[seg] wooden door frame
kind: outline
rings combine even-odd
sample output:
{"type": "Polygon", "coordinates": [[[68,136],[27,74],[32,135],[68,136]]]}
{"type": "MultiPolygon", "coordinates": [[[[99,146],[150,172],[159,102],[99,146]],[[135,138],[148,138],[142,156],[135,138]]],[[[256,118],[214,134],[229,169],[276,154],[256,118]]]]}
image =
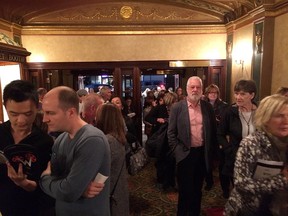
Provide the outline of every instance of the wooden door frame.
{"type": "Polygon", "coordinates": [[[221,98],[222,99],[226,101],[227,101],[226,98],[226,71],[224,66],[211,66],[209,67],[208,68],[208,84],[213,84],[212,77],[213,72],[214,74],[214,70],[220,70],[220,82],[218,86],[220,90],[221,98]]]}

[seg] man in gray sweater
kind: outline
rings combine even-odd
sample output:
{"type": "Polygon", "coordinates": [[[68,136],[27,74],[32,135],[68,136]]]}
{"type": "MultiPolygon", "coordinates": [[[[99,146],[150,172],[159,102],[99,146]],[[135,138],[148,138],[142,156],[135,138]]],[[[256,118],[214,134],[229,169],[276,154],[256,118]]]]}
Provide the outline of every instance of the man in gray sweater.
{"type": "Polygon", "coordinates": [[[44,112],[44,116],[43,121],[48,124],[49,131],[64,131],[58,136],[52,149],[51,164],[49,162],[46,170],[42,174],[40,185],[43,191],[56,199],[56,216],[63,216],[84,215],[87,216],[109,216],[109,177],[102,191],[95,196],[84,196],[85,192],[98,173],[106,176],[110,176],[110,152],[109,145],[105,136],[100,130],[88,124],[80,118],[79,112],[78,99],[76,92],[72,89],[64,86],[60,86],[53,89],[46,94],[44,98],[42,107],[44,112]]]}

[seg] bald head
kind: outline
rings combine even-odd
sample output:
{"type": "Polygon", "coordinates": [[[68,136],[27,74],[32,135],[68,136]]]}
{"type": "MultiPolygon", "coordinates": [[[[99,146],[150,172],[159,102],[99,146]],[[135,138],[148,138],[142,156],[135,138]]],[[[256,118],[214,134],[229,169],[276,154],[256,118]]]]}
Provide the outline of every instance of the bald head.
{"type": "Polygon", "coordinates": [[[64,86],[60,86],[54,88],[47,93],[44,97],[42,107],[44,114],[43,118],[43,122],[47,123],[49,131],[59,131],[63,132],[64,131],[69,133],[70,137],[74,137],[77,131],[86,123],[80,118],[79,113],[79,100],[77,95],[75,91],[68,87],[64,86]]]}
{"type": "Polygon", "coordinates": [[[60,109],[66,110],[70,108],[75,108],[78,114],[79,110],[79,99],[76,92],[73,89],[66,86],[59,86],[52,89],[44,96],[43,103],[51,102],[56,103],[57,103],[60,109]]]}
{"type": "Polygon", "coordinates": [[[104,101],[102,97],[98,94],[94,93],[89,93],[91,94],[87,95],[83,102],[85,103],[83,104],[84,110],[90,107],[90,106],[94,106],[97,107],[102,104],[104,103],[104,101]]]}
{"type": "Polygon", "coordinates": [[[89,93],[91,94],[87,95],[83,101],[83,106],[82,117],[86,122],[90,124],[94,124],[95,121],[96,111],[97,110],[99,106],[101,106],[104,102],[103,98],[98,94],[94,93],[89,93]]]}

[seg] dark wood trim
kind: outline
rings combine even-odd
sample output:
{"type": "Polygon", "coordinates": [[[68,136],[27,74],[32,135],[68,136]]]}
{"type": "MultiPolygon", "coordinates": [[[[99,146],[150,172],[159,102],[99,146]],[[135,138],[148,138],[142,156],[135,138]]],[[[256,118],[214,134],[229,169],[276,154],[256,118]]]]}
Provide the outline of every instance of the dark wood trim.
{"type": "Polygon", "coordinates": [[[3,108],[2,104],[3,105],[2,103],[3,99],[2,97],[3,93],[2,95],[2,90],[1,81],[0,83],[0,102],[1,100],[0,109],[0,119],[1,123],[4,121],[3,108]]]}
{"type": "MultiPolygon", "coordinates": [[[[196,67],[222,67],[226,74],[226,60],[215,60],[190,60],[192,61],[185,60],[182,61],[188,64],[184,67],[169,67],[169,61],[136,61],[114,62],[61,62],[39,63],[27,63],[27,68],[26,73],[31,73],[27,75],[31,79],[32,72],[34,75],[35,80],[35,71],[38,71],[38,76],[37,81],[39,82],[38,86],[45,86],[45,71],[54,70],[60,71],[65,70],[70,71],[70,72],[74,78],[73,83],[73,88],[77,89],[78,80],[75,77],[82,75],[86,76],[93,75],[109,74],[114,76],[114,91],[115,95],[122,95],[122,75],[127,74],[133,75],[136,67],[139,71],[139,75],[133,83],[133,85],[140,80],[141,74],[146,75],[157,75],[159,71],[164,72],[160,74],[181,74],[181,84],[182,82],[183,75],[187,69],[195,68],[194,64],[199,65],[196,67]],[[201,66],[201,63],[206,64],[201,66]]],[[[139,83],[139,93],[142,86],[139,83]]],[[[221,80],[225,80],[222,76],[221,80]]],[[[225,87],[225,84],[221,85],[225,87]]]]}
{"type": "Polygon", "coordinates": [[[28,63],[29,70],[30,69],[63,69],[70,70],[68,69],[75,70],[86,70],[92,69],[90,70],[97,69],[104,69],[125,68],[137,67],[142,68],[152,68],[150,67],[159,68],[169,68],[169,61],[127,61],[123,62],[52,62],[44,63],[40,62],[28,63]]]}
{"type": "Polygon", "coordinates": [[[25,63],[26,63],[26,57],[30,55],[31,53],[26,50],[25,48],[11,45],[3,43],[0,43],[0,61],[10,62],[25,63]]]}
{"type": "MultiPolygon", "coordinates": [[[[169,66],[169,61],[125,61],[117,62],[113,61],[115,62],[44,62],[46,63],[40,62],[29,62],[28,64],[28,68],[31,69],[51,69],[82,70],[86,71],[90,69],[92,70],[95,69],[104,69],[125,68],[130,68],[137,67],[141,69],[151,69],[149,68],[158,69],[178,69],[169,66]]],[[[224,60],[215,60],[211,59],[213,60],[202,60],[205,61],[210,61],[210,67],[211,66],[218,65],[222,65],[223,67],[223,61],[226,61],[224,60]]],[[[199,62],[199,60],[191,60],[191,62],[199,62]]],[[[205,66],[209,66],[209,65],[202,65],[205,66]]],[[[182,60],[185,61],[189,61],[187,60],[182,60]]]]}
{"type": "Polygon", "coordinates": [[[275,21],[274,17],[266,17],[264,21],[264,25],[263,31],[264,29],[263,36],[263,53],[261,54],[262,60],[261,58],[261,63],[260,70],[261,68],[260,77],[260,86],[258,87],[259,93],[259,100],[260,100],[267,96],[271,95],[272,84],[271,82],[272,78],[273,64],[273,59],[274,51],[273,53],[274,41],[274,35],[275,21]]]}
{"type": "Polygon", "coordinates": [[[117,68],[119,67],[115,68],[115,69],[113,73],[113,77],[114,89],[114,95],[117,96],[121,96],[122,94],[122,79],[121,68],[117,68]]]}
{"type": "Polygon", "coordinates": [[[142,110],[141,91],[141,82],[140,84],[141,71],[138,67],[134,67],[133,70],[132,83],[133,81],[133,101],[134,107],[136,114],[136,119],[135,123],[137,128],[137,136],[139,141],[143,144],[142,141],[142,110]]]}

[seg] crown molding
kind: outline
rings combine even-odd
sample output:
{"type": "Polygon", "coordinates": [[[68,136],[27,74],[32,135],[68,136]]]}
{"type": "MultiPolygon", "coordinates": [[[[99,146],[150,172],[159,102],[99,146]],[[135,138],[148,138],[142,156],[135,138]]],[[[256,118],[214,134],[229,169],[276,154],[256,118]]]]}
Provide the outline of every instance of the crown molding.
{"type": "Polygon", "coordinates": [[[151,25],[147,26],[120,26],[122,27],[116,26],[67,26],[63,27],[47,26],[26,26],[22,28],[22,35],[160,35],[164,34],[166,35],[183,34],[193,34],[226,33],[225,25],[188,25],[182,26],[184,25],[179,26],[175,25],[168,26],[158,25],[151,25]]]}
{"type": "Polygon", "coordinates": [[[286,13],[288,13],[288,1],[282,1],[275,4],[264,4],[253,10],[249,12],[245,15],[238,19],[227,24],[226,23],[226,28],[231,30],[231,29],[235,30],[244,26],[248,24],[250,24],[261,19],[263,19],[266,17],[276,17],[286,13]]]}

